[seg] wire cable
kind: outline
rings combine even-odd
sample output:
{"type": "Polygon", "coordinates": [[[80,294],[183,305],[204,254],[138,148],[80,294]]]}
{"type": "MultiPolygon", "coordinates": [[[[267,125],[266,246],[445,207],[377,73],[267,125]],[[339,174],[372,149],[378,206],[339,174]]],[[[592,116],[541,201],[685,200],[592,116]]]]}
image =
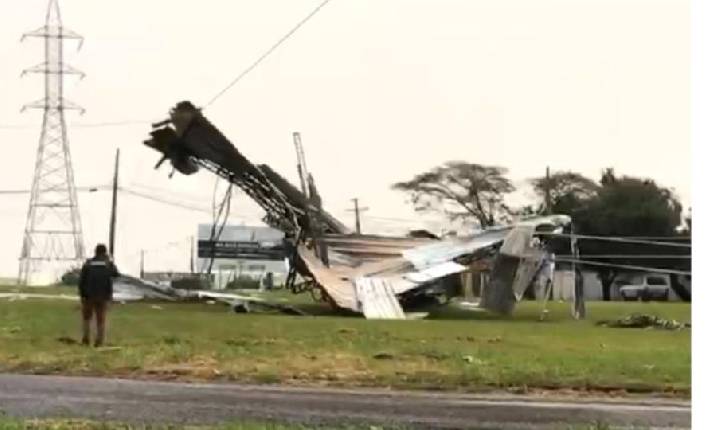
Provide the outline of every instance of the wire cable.
{"type": "Polygon", "coordinates": [[[624,237],[602,236],[587,235],[562,233],[544,232],[537,232],[534,234],[553,237],[563,237],[579,239],[605,241],[612,242],[641,244],[663,246],[673,247],[692,248],[692,244],[681,243],[677,243],[658,241],[635,239],[624,237]]]}
{"type": "Polygon", "coordinates": [[[693,273],[690,271],[686,271],[670,269],[653,268],[644,266],[627,265],[607,263],[598,262],[579,259],[565,258],[555,258],[555,262],[569,262],[579,264],[592,266],[607,267],[630,270],[637,271],[641,271],[653,273],[657,273],[676,274],[689,276],[693,273]]]}
{"type": "Polygon", "coordinates": [[[230,210],[233,184],[229,182],[227,190],[218,210],[216,218],[215,215],[211,229],[210,241],[211,243],[210,260],[207,269],[208,276],[211,276],[215,258],[216,243],[221,236],[227,222],[230,210]],[[225,213],[224,218],[218,232],[216,234],[216,228],[223,211],[224,209],[225,213]]]}
{"type": "MultiPolygon", "coordinates": [[[[123,121],[112,121],[93,123],[74,123],[68,124],[68,128],[96,128],[111,127],[146,124],[152,122],[152,120],[140,121],[142,120],[125,120],[123,121]]],[[[0,129],[5,130],[34,130],[40,128],[40,124],[35,125],[29,124],[25,125],[19,124],[0,124],[0,129]]]]}
{"type": "MultiPolygon", "coordinates": [[[[287,33],[276,42],[255,61],[238,75],[225,87],[211,99],[203,108],[204,109],[213,104],[233,87],[242,79],[256,68],[269,56],[299,30],[303,26],[327,5],[333,0],[324,0],[299,22],[287,33]]],[[[113,121],[96,123],[76,124],[68,124],[72,128],[96,128],[146,124],[151,121],[131,120],[126,120],[122,121],[113,121]]],[[[36,129],[40,125],[26,125],[0,124],[0,129],[5,130],[23,130],[36,129]]]]}
{"type": "Polygon", "coordinates": [[[205,109],[213,104],[239,81],[251,72],[264,60],[286,41],[306,23],[332,0],[324,0],[303,19],[297,24],[286,34],[281,38],[253,63],[232,80],[230,83],[211,99],[202,109],[205,109]]]}
{"type": "MultiPolygon", "coordinates": [[[[215,215],[214,211],[204,207],[196,206],[190,204],[167,199],[124,187],[118,187],[118,191],[140,198],[175,207],[192,211],[215,215]]],[[[253,217],[253,215],[246,213],[241,213],[234,212],[230,213],[235,217],[238,217],[244,219],[253,217]]]]}
{"type": "MultiPolygon", "coordinates": [[[[662,255],[658,254],[648,255],[614,255],[610,254],[606,255],[585,254],[581,254],[581,257],[585,258],[600,259],[669,259],[692,259],[692,255],[662,255]]],[[[570,258],[574,256],[567,254],[569,255],[560,255],[557,257],[570,258]]]]}

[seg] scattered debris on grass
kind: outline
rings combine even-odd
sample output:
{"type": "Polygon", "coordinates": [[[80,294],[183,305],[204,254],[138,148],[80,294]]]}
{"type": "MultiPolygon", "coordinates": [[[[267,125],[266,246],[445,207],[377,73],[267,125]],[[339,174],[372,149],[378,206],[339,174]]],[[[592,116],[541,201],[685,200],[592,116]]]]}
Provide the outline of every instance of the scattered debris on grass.
{"type": "Polygon", "coordinates": [[[294,307],[282,304],[270,303],[258,300],[237,300],[231,304],[232,308],[235,313],[267,313],[278,312],[282,314],[298,316],[306,316],[306,313],[294,307]]]}
{"type": "Polygon", "coordinates": [[[691,327],[690,323],[682,323],[675,320],[669,320],[657,316],[645,314],[632,314],[632,315],[616,320],[603,320],[598,322],[597,325],[605,327],[620,328],[653,328],[669,330],[677,330],[691,327]]]}
{"type": "Polygon", "coordinates": [[[375,359],[382,360],[392,359],[396,357],[392,354],[387,352],[380,352],[373,355],[374,360],[375,359]]]}
{"type": "Polygon", "coordinates": [[[15,292],[11,293],[0,293],[0,299],[8,299],[9,301],[13,301],[31,299],[42,299],[61,300],[78,301],[77,297],[60,294],[38,294],[26,293],[15,292]]]}

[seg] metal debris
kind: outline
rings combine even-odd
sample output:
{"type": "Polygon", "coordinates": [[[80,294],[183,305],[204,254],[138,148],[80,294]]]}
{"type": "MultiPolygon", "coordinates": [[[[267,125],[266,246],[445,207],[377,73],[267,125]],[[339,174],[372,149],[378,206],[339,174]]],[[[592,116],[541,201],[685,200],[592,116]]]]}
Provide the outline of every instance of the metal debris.
{"type": "Polygon", "coordinates": [[[393,288],[381,278],[366,278],[362,277],[355,281],[356,292],[360,308],[364,316],[368,319],[405,319],[405,315],[395,295],[393,288]]]}
{"type": "Polygon", "coordinates": [[[632,314],[632,315],[616,320],[606,320],[600,321],[596,324],[603,327],[622,328],[652,328],[670,330],[677,330],[691,327],[691,323],[682,323],[675,320],[669,320],[657,316],[646,314],[632,314]]]}
{"type": "Polygon", "coordinates": [[[458,273],[466,271],[473,262],[497,255],[490,284],[483,297],[487,308],[509,314],[536,274],[542,253],[530,249],[531,238],[539,228],[554,230],[569,223],[569,217],[561,216],[537,218],[516,225],[491,229],[467,236],[440,241],[430,234],[413,233],[414,237],[396,238],[368,235],[354,235],[340,222],[322,209],[320,197],[308,172],[309,197],[299,190],[269,166],[252,164],[191,102],[181,102],[171,111],[170,119],[154,126],[149,140],[143,142],[163,155],[156,167],[168,159],[174,168],[184,174],[193,174],[203,167],[239,187],[266,212],[264,221],[269,225],[284,232],[291,249],[290,268],[287,284],[293,291],[320,290],[322,298],[336,307],[362,313],[369,318],[406,318],[400,303],[408,303],[425,293],[434,298],[443,287],[443,281],[458,273]]]}
{"type": "Polygon", "coordinates": [[[80,299],[76,296],[70,296],[62,294],[55,295],[51,294],[44,294],[22,293],[0,293],[0,299],[8,299],[9,301],[13,301],[31,299],[49,299],[60,300],[77,301],[80,299]]]}
{"type": "Polygon", "coordinates": [[[204,291],[196,291],[188,293],[188,298],[193,296],[199,299],[213,298],[212,303],[220,302],[228,305],[237,313],[251,313],[273,311],[278,311],[284,314],[300,316],[308,315],[301,310],[289,305],[270,302],[266,300],[256,297],[233,294],[204,291]]]}

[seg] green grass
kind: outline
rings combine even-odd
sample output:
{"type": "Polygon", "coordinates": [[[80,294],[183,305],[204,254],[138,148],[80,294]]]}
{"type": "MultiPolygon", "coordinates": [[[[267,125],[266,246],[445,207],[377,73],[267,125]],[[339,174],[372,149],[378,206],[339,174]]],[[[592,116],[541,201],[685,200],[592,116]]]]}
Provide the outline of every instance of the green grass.
{"type": "MultiPolygon", "coordinates": [[[[647,392],[664,392],[675,395],[690,396],[690,330],[672,331],[596,327],[597,320],[623,317],[637,311],[689,322],[691,305],[679,303],[588,303],[588,320],[576,322],[569,317],[569,304],[552,303],[547,321],[538,323],[539,305],[533,302],[522,302],[512,317],[507,318],[450,307],[443,308],[421,321],[368,321],[361,318],[329,316],[299,317],[231,313],[224,305],[149,303],[115,305],[110,312],[109,337],[111,347],[95,350],[61,342],[58,338],[78,338],[79,312],[77,303],[41,299],[10,302],[0,299],[0,372],[85,375],[107,375],[143,378],[195,380],[214,380],[343,386],[363,386],[481,391],[493,388],[511,388],[515,390],[552,389],[647,392]]],[[[302,299],[272,292],[272,296],[302,305],[302,299]]]]}

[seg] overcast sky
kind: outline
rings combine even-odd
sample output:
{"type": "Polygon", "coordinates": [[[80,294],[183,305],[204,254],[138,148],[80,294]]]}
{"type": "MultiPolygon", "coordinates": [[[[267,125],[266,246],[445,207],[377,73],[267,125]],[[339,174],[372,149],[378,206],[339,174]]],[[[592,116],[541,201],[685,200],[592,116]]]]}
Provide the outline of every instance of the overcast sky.
{"type": "MultiPolygon", "coordinates": [[[[678,0],[334,0],[266,61],[205,112],[251,161],[268,164],[295,182],[296,176],[292,131],[301,131],[308,163],[329,211],[352,224],[350,198],[357,197],[368,207],[365,231],[384,232],[405,224],[380,218],[416,219],[403,196],[389,189],[390,184],[451,159],[505,166],[518,183],[543,173],[546,165],[555,170],[575,170],[597,179],[603,167],[613,166],[618,173],[655,178],[660,184],[674,188],[686,206],[690,204],[690,3],[678,0]]],[[[152,170],[159,156],[142,145],[152,121],[163,119],[171,106],[186,98],[201,106],[316,6],[319,0],[94,0],[60,0],[64,25],[87,37],[82,51],[68,43],[66,60],[87,73],[85,80],[68,79],[65,96],[87,108],[85,116],[68,115],[70,125],[139,120],[147,124],[69,129],[76,181],[79,186],[109,183],[115,148],[121,148],[121,184],[210,209],[214,178],[208,174],[168,179],[168,169],[152,170]]],[[[29,189],[42,113],[19,113],[22,104],[42,97],[41,77],[18,78],[22,69],[42,62],[43,48],[39,39],[19,43],[20,34],[42,26],[47,0],[3,0],[15,4],[0,15],[0,143],[4,150],[1,189],[29,189]],[[2,124],[31,126],[19,129],[2,128],[2,124]]],[[[148,249],[146,268],[187,270],[190,237],[210,216],[120,194],[118,260],[122,270],[138,272],[140,249],[148,249]]],[[[0,209],[0,275],[15,276],[29,195],[2,195],[0,209]]],[[[81,215],[88,247],[107,239],[110,196],[108,192],[80,193],[81,215]]],[[[237,195],[234,222],[257,223],[259,211],[247,197],[237,195]]],[[[530,197],[522,192],[512,198],[515,203],[530,197]]]]}

